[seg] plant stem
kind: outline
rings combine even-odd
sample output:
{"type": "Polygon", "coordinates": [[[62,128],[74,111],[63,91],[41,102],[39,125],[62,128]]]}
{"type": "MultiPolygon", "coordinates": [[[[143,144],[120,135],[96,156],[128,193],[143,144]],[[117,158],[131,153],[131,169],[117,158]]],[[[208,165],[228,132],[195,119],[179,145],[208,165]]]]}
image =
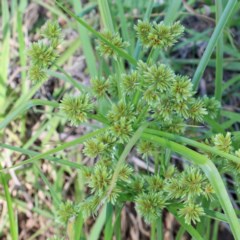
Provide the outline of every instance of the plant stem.
{"type": "Polygon", "coordinates": [[[185,229],[182,225],[178,231],[176,238],[176,240],[181,240],[185,232],[185,229]]]}
{"type": "MultiPolygon", "coordinates": [[[[1,181],[4,189],[5,197],[7,203],[8,213],[10,225],[10,232],[12,240],[18,240],[18,233],[17,224],[15,220],[14,211],[13,209],[11,196],[9,191],[8,184],[7,182],[5,173],[0,173],[1,181]]],[[[2,166],[0,164],[0,170],[2,170],[2,166]]]]}
{"type": "Polygon", "coordinates": [[[119,173],[121,169],[121,167],[129,153],[133,147],[139,139],[141,137],[142,133],[147,126],[146,124],[143,125],[138,128],[138,129],[129,141],[125,148],[124,149],[119,159],[115,168],[110,185],[107,191],[107,195],[109,196],[109,195],[112,191],[115,186],[119,173]]]}
{"type": "MultiPolygon", "coordinates": [[[[219,21],[210,39],[207,47],[205,51],[197,68],[193,78],[193,89],[196,90],[197,90],[199,84],[202,76],[207,65],[210,59],[211,55],[222,32],[232,12],[236,6],[237,2],[237,0],[229,0],[219,21]]],[[[218,1],[220,0],[216,0],[218,1]]]]}
{"type": "Polygon", "coordinates": [[[216,220],[214,223],[213,229],[212,240],[217,240],[218,238],[219,223],[220,222],[216,220]]]}
{"type": "Polygon", "coordinates": [[[156,221],[153,221],[151,224],[151,238],[149,239],[153,240],[156,240],[156,221]]]}
{"type": "MultiPolygon", "coordinates": [[[[223,71],[223,47],[224,49],[223,42],[223,33],[220,33],[219,40],[217,41],[216,50],[216,65],[215,84],[215,93],[214,95],[217,100],[221,102],[222,94],[222,89],[223,71]]],[[[218,23],[221,16],[223,7],[222,4],[222,0],[217,0],[215,1],[216,5],[216,22],[218,23]]]]}
{"type": "Polygon", "coordinates": [[[104,28],[107,28],[107,30],[113,33],[114,31],[114,27],[110,11],[109,5],[107,0],[98,0],[98,4],[100,12],[100,16],[101,16],[103,22],[104,28]]]}
{"type": "Polygon", "coordinates": [[[157,220],[156,224],[157,232],[157,240],[163,240],[163,226],[162,213],[161,215],[157,220]]]}

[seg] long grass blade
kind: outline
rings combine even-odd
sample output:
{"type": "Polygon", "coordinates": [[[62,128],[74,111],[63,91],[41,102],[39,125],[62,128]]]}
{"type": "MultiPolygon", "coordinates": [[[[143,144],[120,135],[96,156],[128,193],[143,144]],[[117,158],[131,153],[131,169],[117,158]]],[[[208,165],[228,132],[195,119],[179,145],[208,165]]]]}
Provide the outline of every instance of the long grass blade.
{"type": "Polygon", "coordinates": [[[86,134],[74,140],[63,144],[44,153],[39,154],[35,156],[17,164],[12,166],[13,167],[6,168],[0,171],[7,170],[25,165],[26,164],[32,163],[40,159],[43,159],[47,157],[52,154],[56,153],[76,145],[79,144],[80,144],[91,138],[100,134],[106,131],[106,128],[103,128],[87,134],[86,134]]]}
{"type": "MultiPolygon", "coordinates": [[[[215,93],[214,95],[217,100],[221,102],[222,94],[222,90],[223,72],[223,51],[224,47],[223,40],[223,33],[220,33],[220,34],[216,47],[216,65],[215,84],[215,93]]],[[[223,7],[222,0],[216,0],[216,22],[218,23],[222,13],[223,7]]]]}
{"type": "MultiPolygon", "coordinates": [[[[1,180],[4,190],[5,198],[7,203],[8,213],[10,225],[10,232],[12,240],[18,240],[18,234],[17,223],[15,217],[12,203],[12,199],[10,194],[6,177],[5,173],[0,173],[0,176],[1,180]]],[[[0,171],[2,168],[0,164],[0,166],[0,171]]]]}
{"type": "Polygon", "coordinates": [[[19,116],[26,111],[26,110],[35,106],[46,106],[57,107],[60,105],[57,102],[45,100],[38,99],[34,99],[32,100],[27,102],[20,107],[15,109],[15,110],[9,113],[1,123],[0,121],[0,130],[7,126],[10,122],[18,116],[19,116]]]}
{"type": "MultiPolygon", "coordinates": [[[[82,26],[79,26],[78,28],[80,40],[81,40],[83,52],[86,59],[86,61],[90,76],[93,78],[97,76],[97,70],[96,61],[93,49],[91,43],[90,37],[87,35],[89,34],[86,29],[82,26]]],[[[81,11],[82,12],[83,11],[81,1],[76,0],[72,0],[73,2],[74,9],[76,14],[79,13],[80,13],[82,17],[81,11]]]]}
{"type": "Polygon", "coordinates": [[[1,44],[0,45],[0,50],[1,48],[0,55],[0,105],[0,115],[4,113],[5,111],[5,100],[7,89],[8,70],[9,66],[10,58],[10,25],[9,27],[10,22],[9,13],[8,2],[7,0],[3,0],[1,1],[2,9],[2,29],[3,39],[1,44]]]}
{"type": "Polygon", "coordinates": [[[204,72],[209,60],[218,40],[221,35],[226,24],[232,12],[235,8],[237,3],[237,0],[229,0],[226,7],[225,8],[213,33],[210,39],[207,47],[203,55],[199,64],[193,77],[193,81],[194,89],[195,91],[197,89],[200,82],[202,76],[204,72]]]}

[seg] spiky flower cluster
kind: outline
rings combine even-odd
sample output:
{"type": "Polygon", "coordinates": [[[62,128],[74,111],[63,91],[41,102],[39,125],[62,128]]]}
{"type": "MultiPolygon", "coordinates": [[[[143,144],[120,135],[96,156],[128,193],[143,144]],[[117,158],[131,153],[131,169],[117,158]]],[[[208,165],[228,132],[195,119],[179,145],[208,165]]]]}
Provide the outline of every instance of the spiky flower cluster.
{"type": "Polygon", "coordinates": [[[200,222],[200,217],[204,215],[205,215],[204,211],[200,204],[189,203],[185,203],[183,207],[179,210],[179,216],[180,216],[185,218],[185,222],[190,225],[193,222],[195,225],[198,222],[200,222]]]}
{"type": "Polygon", "coordinates": [[[42,36],[46,39],[42,39],[37,42],[32,43],[32,44],[29,49],[28,54],[30,58],[30,63],[31,63],[29,71],[29,77],[34,83],[46,81],[48,77],[46,73],[46,70],[51,67],[58,57],[58,55],[56,49],[60,42],[61,36],[61,29],[58,24],[57,22],[48,21],[43,27],[42,30],[42,36]]]}
{"type": "Polygon", "coordinates": [[[131,175],[133,171],[127,164],[123,164],[120,169],[118,179],[115,188],[111,192],[107,191],[112,180],[113,174],[116,164],[116,162],[113,164],[111,160],[112,159],[102,158],[94,167],[92,171],[85,174],[88,183],[88,187],[90,188],[92,195],[88,198],[81,204],[81,208],[83,212],[84,217],[88,217],[90,214],[94,214],[102,204],[106,201],[115,204],[120,195],[124,190],[123,184],[128,183],[131,175]]]}
{"type": "Polygon", "coordinates": [[[164,196],[159,193],[150,192],[149,194],[145,193],[140,194],[136,199],[136,208],[140,215],[144,216],[145,221],[150,223],[151,222],[155,220],[159,217],[161,216],[161,211],[166,205],[166,201],[164,196]]]}
{"type": "Polygon", "coordinates": [[[67,223],[70,218],[75,217],[79,214],[80,210],[79,206],[74,204],[74,203],[70,201],[66,201],[68,202],[62,203],[61,204],[58,209],[58,219],[63,223],[67,223]]]}
{"type": "Polygon", "coordinates": [[[207,200],[211,200],[214,196],[214,192],[211,186],[208,181],[200,171],[200,170],[192,166],[180,173],[173,168],[170,169],[165,172],[164,176],[154,175],[144,178],[145,182],[142,182],[140,190],[138,185],[131,185],[131,192],[137,194],[136,201],[136,208],[139,214],[148,222],[155,220],[160,216],[162,209],[172,204],[175,206],[179,206],[178,211],[179,216],[184,217],[187,224],[195,223],[200,220],[200,217],[205,214],[202,205],[203,199],[207,200]]]}
{"type": "Polygon", "coordinates": [[[179,22],[177,22],[171,25],[166,25],[162,22],[158,23],[160,24],[155,23],[151,24],[151,23],[145,21],[145,22],[139,20],[135,28],[137,35],[143,44],[148,47],[159,48],[167,48],[173,46],[174,43],[176,43],[178,38],[183,34],[184,28],[179,22]]]}
{"type": "Polygon", "coordinates": [[[91,102],[90,97],[86,94],[81,94],[83,95],[76,96],[66,95],[61,102],[61,103],[60,107],[62,111],[70,121],[72,125],[78,126],[80,123],[88,121],[87,120],[87,116],[93,109],[93,105],[91,102]]]}
{"type": "MultiPolygon", "coordinates": [[[[119,49],[125,50],[123,49],[127,47],[128,47],[129,44],[128,43],[123,41],[121,37],[120,37],[118,33],[112,33],[108,31],[106,31],[102,33],[102,36],[108,41],[115,47],[119,49]]],[[[111,47],[103,41],[101,40],[99,40],[98,43],[99,44],[97,48],[101,55],[108,58],[109,57],[111,57],[116,60],[118,56],[116,50],[111,47]]]]}
{"type": "MultiPolygon", "coordinates": [[[[121,146],[129,141],[133,134],[143,123],[148,122],[151,127],[175,133],[183,133],[188,123],[194,123],[203,122],[204,118],[208,113],[208,108],[212,113],[212,117],[216,117],[219,106],[213,98],[196,98],[191,79],[186,76],[176,75],[169,65],[148,62],[148,64],[140,60],[137,65],[136,69],[121,75],[113,75],[106,78],[98,77],[91,80],[92,87],[95,97],[100,100],[96,105],[105,99],[104,114],[109,127],[106,132],[85,142],[83,153],[88,157],[93,158],[98,161],[91,171],[87,171],[86,175],[91,196],[85,200],[81,207],[84,211],[84,217],[96,213],[99,208],[104,201],[115,203],[127,195],[131,200],[136,202],[136,210],[149,222],[160,216],[162,209],[173,202],[178,201],[183,207],[179,214],[185,217],[186,223],[196,222],[203,213],[201,206],[197,204],[198,200],[204,198],[209,201],[213,195],[213,189],[206,179],[198,169],[192,167],[181,173],[177,173],[176,169],[170,165],[166,168],[161,177],[156,175],[142,179],[132,175],[132,170],[127,164],[123,165],[113,189],[109,193],[108,189],[111,184],[116,164],[121,146]]],[[[153,47],[170,47],[181,34],[183,29],[179,23],[168,26],[162,25],[164,23],[151,25],[141,22],[136,28],[141,40],[149,43],[153,47]],[[145,32],[149,27],[150,31],[144,36],[145,32]]],[[[77,124],[86,119],[88,111],[92,111],[92,107],[85,109],[90,103],[84,99],[68,97],[62,101],[61,106],[72,123],[77,124]]],[[[161,150],[154,144],[141,140],[137,145],[137,153],[145,159],[155,158],[161,150]]],[[[99,52],[108,57],[117,58],[117,52],[103,41],[99,41],[99,52]]],[[[118,48],[123,49],[124,44],[119,36],[105,32],[104,37],[118,48]]],[[[96,106],[97,112],[94,114],[101,114],[100,108],[96,106]]]]}
{"type": "MultiPolygon", "coordinates": [[[[213,98],[196,98],[191,79],[187,76],[177,75],[167,64],[146,62],[139,60],[135,69],[122,73],[118,72],[105,78],[99,76],[91,80],[92,92],[90,97],[86,92],[79,95],[66,95],[61,102],[60,108],[72,125],[76,126],[92,118],[97,119],[101,125],[105,125],[107,131],[87,140],[84,144],[83,154],[96,162],[94,166],[84,168],[84,172],[87,182],[87,191],[90,195],[83,202],[77,205],[68,202],[60,206],[59,217],[63,222],[67,222],[71,217],[75,217],[81,211],[84,217],[97,213],[100,206],[105,202],[113,204],[131,201],[136,202],[136,210],[148,222],[156,220],[161,214],[162,209],[177,203],[179,216],[184,217],[187,224],[196,223],[204,213],[201,203],[203,199],[207,201],[213,198],[213,189],[200,170],[195,167],[189,167],[180,173],[173,165],[161,166],[157,170],[154,175],[146,177],[135,173],[128,163],[118,164],[120,156],[124,155],[124,145],[128,143],[133,135],[139,127],[147,125],[151,128],[174,133],[184,133],[188,124],[198,124],[203,122],[206,115],[215,118],[221,105],[213,98]]],[[[37,75],[43,80],[46,76],[46,71],[53,63],[57,57],[56,50],[60,37],[60,32],[57,25],[48,23],[42,31],[42,35],[48,39],[47,43],[37,43],[32,45],[29,51],[33,65],[29,71],[32,76],[37,75]]],[[[154,24],[139,21],[136,27],[137,35],[145,46],[156,48],[167,48],[172,46],[182,34],[183,28],[178,22],[167,26],[162,23],[154,24]]],[[[98,48],[101,55],[118,60],[118,49],[123,50],[127,45],[118,34],[106,32],[102,35],[107,41],[100,40],[98,48]]],[[[136,152],[133,148],[132,154],[136,153],[146,160],[158,159],[160,154],[165,151],[154,144],[140,139],[136,145],[136,152]]],[[[216,147],[226,152],[231,151],[229,138],[218,135],[213,140],[216,147]]]]}

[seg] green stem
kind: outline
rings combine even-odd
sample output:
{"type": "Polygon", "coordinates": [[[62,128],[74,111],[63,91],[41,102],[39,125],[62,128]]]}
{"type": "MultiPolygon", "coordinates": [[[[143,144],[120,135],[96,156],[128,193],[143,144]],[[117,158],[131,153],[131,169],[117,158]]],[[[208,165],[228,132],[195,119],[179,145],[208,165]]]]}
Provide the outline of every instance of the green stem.
{"type": "Polygon", "coordinates": [[[163,240],[163,225],[162,214],[157,220],[156,224],[157,232],[157,240],[163,240]]]}
{"type": "Polygon", "coordinates": [[[176,238],[176,240],[179,240],[184,239],[182,238],[185,232],[185,229],[182,225],[178,231],[176,238]]]}
{"type": "MultiPolygon", "coordinates": [[[[71,84],[77,89],[81,92],[85,92],[87,89],[88,93],[91,89],[90,88],[88,89],[80,83],[74,79],[61,67],[56,64],[53,65],[59,70],[59,71],[63,73],[66,78],[63,79],[65,80],[71,84]]],[[[49,70],[49,71],[51,74],[55,72],[49,70]]]]}
{"type": "MultiPolygon", "coordinates": [[[[15,220],[14,211],[13,209],[11,196],[9,190],[7,181],[6,176],[4,173],[0,173],[1,181],[3,185],[5,197],[7,203],[8,213],[10,225],[10,232],[12,240],[18,240],[18,233],[17,224],[15,220]]],[[[0,164],[0,169],[1,171],[2,167],[0,164]]]]}
{"type": "Polygon", "coordinates": [[[115,221],[114,228],[116,240],[120,240],[122,239],[121,236],[121,214],[122,208],[121,206],[117,206],[115,211],[116,213],[116,219],[115,221]]]}
{"type": "Polygon", "coordinates": [[[153,240],[156,240],[156,221],[153,221],[151,224],[151,238],[149,239],[153,240]]]}
{"type": "Polygon", "coordinates": [[[231,228],[233,234],[236,240],[240,240],[239,230],[240,226],[239,222],[227,192],[225,186],[219,173],[217,169],[213,163],[207,157],[196,152],[186,147],[174,142],[149,134],[143,133],[142,138],[148,141],[157,143],[166,148],[168,148],[184,157],[189,160],[200,166],[206,175],[213,187],[221,205],[228,219],[228,222],[231,228]]]}
{"type": "Polygon", "coordinates": [[[219,221],[215,221],[214,224],[213,229],[212,240],[217,240],[218,238],[219,223],[219,221]]]}
{"type": "Polygon", "coordinates": [[[112,221],[113,215],[113,207],[111,203],[107,203],[106,212],[106,219],[104,233],[104,240],[110,240],[112,239],[113,231],[112,221]]]}
{"type": "Polygon", "coordinates": [[[115,185],[117,181],[118,176],[121,169],[121,167],[129,153],[133,147],[140,138],[142,134],[142,133],[147,126],[145,125],[141,125],[129,141],[125,148],[124,149],[118,161],[114,171],[110,185],[107,191],[107,195],[109,195],[112,191],[115,186],[115,185]]]}
{"type": "Polygon", "coordinates": [[[229,0],[219,21],[210,39],[207,47],[205,51],[197,68],[193,78],[193,89],[196,90],[197,90],[199,83],[206,67],[210,59],[211,55],[222,32],[232,12],[236,6],[237,2],[237,0],[229,0]]]}
{"type": "MultiPolygon", "coordinates": [[[[222,94],[222,88],[223,82],[222,84],[223,76],[223,47],[224,49],[223,42],[223,33],[220,33],[219,39],[216,46],[216,64],[215,89],[215,98],[219,101],[221,102],[222,94]]],[[[218,23],[221,16],[223,7],[222,4],[222,0],[216,0],[216,22],[218,23]]]]}
{"type": "Polygon", "coordinates": [[[103,22],[104,27],[108,29],[110,32],[114,33],[114,26],[113,24],[111,15],[109,5],[107,0],[98,0],[98,4],[100,12],[100,15],[103,22]]]}

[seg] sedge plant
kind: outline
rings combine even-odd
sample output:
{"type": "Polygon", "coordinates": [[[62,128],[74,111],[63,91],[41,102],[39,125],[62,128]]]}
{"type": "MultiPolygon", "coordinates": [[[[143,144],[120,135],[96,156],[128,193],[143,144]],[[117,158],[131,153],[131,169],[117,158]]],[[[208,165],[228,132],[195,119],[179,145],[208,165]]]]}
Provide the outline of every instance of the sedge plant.
{"type": "MultiPolygon", "coordinates": [[[[220,110],[220,103],[214,97],[198,96],[190,77],[176,73],[170,65],[154,61],[153,53],[157,51],[166,51],[179,41],[184,33],[184,26],[179,22],[169,23],[138,20],[134,28],[137,39],[141,49],[141,59],[136,59],[128,53],[128,49],[133,49],[129,42],[123,40],[119,33],[105,30],[100,33],[95,30],[85,22],[59,3],[58,5],[84,27],[97,36],[96,50],[109,66],[110,74],[100,74],[90,79],[90,88],[78,88],[74,91],[66,94],[59,103],[55,102],[51,106],[58,108],[60,113],[73,127],[77,127],[87,122],[96,122],[99,130],[86,135],[73,143],[65,144],[66,147],[74,144],[83,143],[83,154],[95,163],[91,166],[81,166],[80,168],[86,180],[87,196],[82,202],[66,201],[58,206],[58,219],[66,226],[68,234],[75,240],[73,220],[84,221],[92,215],[98,215],[103,205],[107,204],[107,212],[121,208],[126,202],[134,202],[137,213],[152,227],[152,236],[155,236],[156,226],[161,219],[163,211],[169,211],[173,213],[181,225],[193,237],[197,239],[204,239],[195,227],[206,217],[213,217],[210,212],[217,208],[223,210],[224,216],[230,227],[235,239],[239,239],[239,223],[222,178],[226,172],[234,172],[234,180],[238,182],[240,175],[240,150],[233,148],[231,134],[218,134],[202,142],[193,140],[195,132],[191,126],[199,127],[204,125],[206,116],[213,120],[217,118],[220,110]],[[135,170],[130,160],[133,155],[154,166],[153,172],[148,167],[146,171],[139,172],[135,170]],[[182,164],[183,169],[178,168],[170,158],[176,154],[189,162],[182,164]]],[[[30,60],[29,78],[35,84],[46,82],[50,68],[57,67],[56,62],[59,56],[58,47],[62,40],[61,29],[56,21],[48,21],[41,30],[42,39],[31,44],[28,52],[30,60]]],[[[29,163],[60,151],[65,148],[60,146],[44,154],[39,154],[25,161],[29,163]]],[[[62,71],[71,82],[76,83],[66,72],[62,71]]],[[[111,237],[114,233],[104,232],[111,237]]]]}

